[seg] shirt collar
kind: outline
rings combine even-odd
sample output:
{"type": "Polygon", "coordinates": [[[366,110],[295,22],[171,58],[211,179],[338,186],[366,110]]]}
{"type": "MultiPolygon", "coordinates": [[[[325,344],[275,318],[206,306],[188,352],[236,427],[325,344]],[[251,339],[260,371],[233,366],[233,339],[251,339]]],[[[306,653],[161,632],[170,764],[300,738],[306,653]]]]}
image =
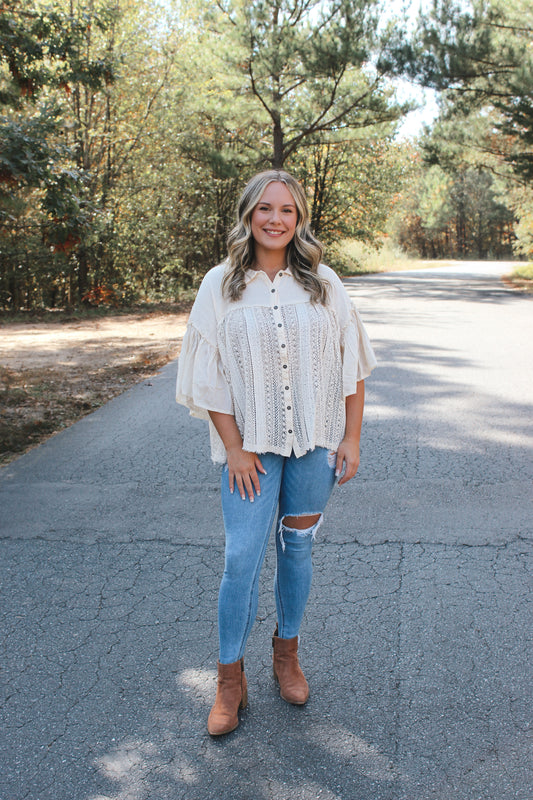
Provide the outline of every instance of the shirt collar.
{"type": "MultiPolygon", "coordinates": [[[[252,281],[262,274],[270,283],[270,280],[266,274],[263,270],[259,270],[248,268],[245,272],[244,276],[246,284],[250,283],[252,281]]],[[[277,278],[281,274],[286,274],[292,276],[292,273],[289,267],[278,271],[275,277],[277,278]]]]}

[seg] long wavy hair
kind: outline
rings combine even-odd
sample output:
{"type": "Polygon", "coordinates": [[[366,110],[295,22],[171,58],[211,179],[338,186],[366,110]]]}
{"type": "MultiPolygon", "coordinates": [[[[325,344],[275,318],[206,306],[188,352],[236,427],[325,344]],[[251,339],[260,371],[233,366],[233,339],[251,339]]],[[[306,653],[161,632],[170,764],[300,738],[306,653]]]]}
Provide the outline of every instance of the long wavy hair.
{"type": "Polygon", "coordinates": [[[281,182],[286,186],[294,199],[297,211],[297,222],[294,235],[286,250],[286,266],[290,268],[295,278],[310,294],[312,302],[327,303],[327,281],[316,274],[323,254],[323,247],[311,232],[308,206],[304,190],[295,178],[287,172],[279,170],[269,170],[257,174],[246,185],[237,206],[238,221],[229,234],[227,242],[228,248],[227,269],[223,284],[223,292],[233,301],[240,299],[245,287],[245,271],[254,266],[255,255],[251,221],[253,212],[268,185],[273,182],[281,182]]]}

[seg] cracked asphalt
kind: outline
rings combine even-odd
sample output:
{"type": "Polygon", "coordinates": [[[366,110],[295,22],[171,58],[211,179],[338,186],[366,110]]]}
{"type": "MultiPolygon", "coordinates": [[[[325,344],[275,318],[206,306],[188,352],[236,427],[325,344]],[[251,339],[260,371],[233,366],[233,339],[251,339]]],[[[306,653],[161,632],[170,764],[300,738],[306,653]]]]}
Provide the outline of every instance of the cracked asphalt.
{"type": "Polygon", "coordinates": [[[361,471],[353,482],[335,491],[315,547],[314,583],[301,638],[301,660],[311,685],[311,699],[303,709],[281,702],[271,675],[271,636],[275,623],[272,587],[274,547],[272,541],[262,575],[259,613],[245,657],[251,700],[237,732],[213,741],[206,733],[206,718],[215,692],[216,602],[223,557],[218,468],[209,462],[207,428],[174,403],[175,362],[0,471],[2,680],[0,798],[8,800],[530,800],[532,791],[531,696],[533,397],[533,299],[508,289],[499,281],[500,265],[466,264],[453,269],[382,275],[347,281],[372,337],[380,364],[368,382],[361,471]]]}

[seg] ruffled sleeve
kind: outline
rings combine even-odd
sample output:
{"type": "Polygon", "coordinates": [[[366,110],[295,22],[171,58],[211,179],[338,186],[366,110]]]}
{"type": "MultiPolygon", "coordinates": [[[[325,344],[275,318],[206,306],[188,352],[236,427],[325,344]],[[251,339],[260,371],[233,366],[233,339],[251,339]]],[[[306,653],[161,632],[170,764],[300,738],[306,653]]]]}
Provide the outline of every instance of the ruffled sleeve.
{"type": "Polygon", "coordinates": [[[321,265],[322,274],[327,280],[331,290],[330,299],[339,324],[341,341],[343,393],[345,397],[356,393],[358,381],[366,379],[377,365],[377,361],[367,333],[361,318],[341,280],[331,268],[321,265]]]}
{"type": "Polygon", "coordinates": [[[183,341],[179,359],[176,400],[188,408],[193,416],[209,420],[208,410],[233,414],[233,403],[229,386],[224,375],[218,351],[215,345],[211,344],[197,329],[193,324],[189,323],[183,341]]]}
{"type": "Polygon", "coordinates": [[[221,299],[220,281],[223,274],[221,266],[209,271],[204,278],[198,292],[190,315],[179,358],[176,394],[176,401],[188,407],[192,415],[204,419],[209,419],[208,410],[233,414],[233,403],[232,394],[224,373],[217,344],[218,305],[221,299]]]}
{"type": "Polygon", "coordinates": [[[349,321],[343,329],[341,343],[343,358],[343,392],[344,396],[356,393],[357,382],[368,377],[372,371],[378,364],[367,333],[360,316],[355,307],[350,303],[349,321]]]}

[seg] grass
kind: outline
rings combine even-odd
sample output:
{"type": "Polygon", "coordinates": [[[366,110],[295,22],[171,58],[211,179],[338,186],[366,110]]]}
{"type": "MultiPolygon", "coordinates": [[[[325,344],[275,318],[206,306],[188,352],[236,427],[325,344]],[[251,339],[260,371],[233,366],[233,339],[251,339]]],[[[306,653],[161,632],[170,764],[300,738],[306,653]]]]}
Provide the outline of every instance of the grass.
{"type": "MultiPolygon", "coordinates": [[[[412,258],[385,237],[377,248],[356,240],[346,239],[329,249],[326,254],[326,260],[339,274],[347,277],[357,275],[396,271],[419,270],[438,265],[443,266],[453,263],[453,260],[426,260],[418,258],[412,258]]],[[[509,285],[522,291],[533,293],[533,263],[518,264],[511,274],[504,276],[503,280],[509,285]]]]}
{"type": "Polygon", "coordinates": [[[71,322],[81,320],[89,320],[135,314],[140,317],[157,313],[162,314],[173,314],[189,311],[196,294],[196,290],[183,293],[177,301],[155,302],[144,302],[122,307],[117,307],[110,305],[89,306],[85,305],[56,309],[44,308],[29,310],[22,310],[12,311],[0,310],[0,328],[3,323],[26,322],[71,322]]]}
{"type": "MultiPolygon", "coordinates": [[[[385,238],[377,248],[360,241],[351,239],[342,240],[339,244],[331,248],[326,255],[326,260],[339,274],[346,276],[394,271],[423,269],[435,265],[435,261],[412,258],[389,240],[385,238]]],[[[451,263],[442,260],[441,264],[451,263]]]]}
{"type": "Polygon", "coordinates": [[[504,281],[515,288],[533,295],[533,263],[524,263],[526,264],[519,265],[511,274],[504,276],[504,281]]]}
{"type": "Polygon", "coordinates": [[[512,272],[513,277],[518,279],[533,280],[533,263],[529,263],[520,266],[512,272]]]}

